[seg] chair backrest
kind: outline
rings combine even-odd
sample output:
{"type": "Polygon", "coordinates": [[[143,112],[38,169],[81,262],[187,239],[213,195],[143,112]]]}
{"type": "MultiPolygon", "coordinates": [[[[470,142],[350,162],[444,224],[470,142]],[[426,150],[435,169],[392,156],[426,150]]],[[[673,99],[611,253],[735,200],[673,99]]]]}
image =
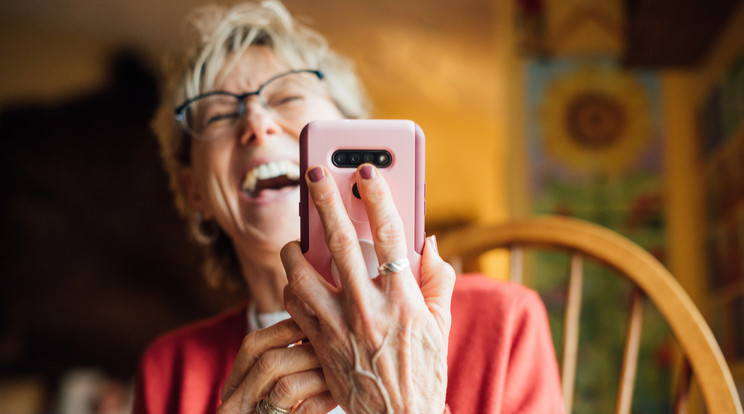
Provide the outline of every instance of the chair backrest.
{"type": "Polygon", "coordinates": [[[730,370],[711,330],[694,304],[676,280],[656,258],[633,242],[612,231],[597,225],[577,219],[555,216],[541,216],[492,225],[474,225],[440,235],[438,242],[440,253],[457,269],[482,254],[497,249],[510,249],[510,280],[522,283],[523,253],[526,249],[543,248],[564,250],[570,255],[563,332],[563,350],[559,358],[564,399],[567,414],[571,412],[574,390],[579,332],[579,318],[581,307],[583,264],[586,259],[600,262],[628,280],[634,287],[628,311],[628,322],[615,413],[630,413],[639,349],[643,299],[649,298],[666,320],[681,348],[685,359],[675,398],[675,412],[684,412],[686,408],[690,376],[694,373],[709,413],[742,413],[742,407],[730,370]]]}

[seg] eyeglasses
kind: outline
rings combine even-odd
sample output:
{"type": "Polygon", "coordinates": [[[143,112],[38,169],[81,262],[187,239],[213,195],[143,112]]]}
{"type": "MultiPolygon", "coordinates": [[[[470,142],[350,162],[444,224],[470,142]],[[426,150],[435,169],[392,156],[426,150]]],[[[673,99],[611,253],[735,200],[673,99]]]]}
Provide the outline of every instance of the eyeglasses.
{"type": "Polygon", "coordinates": [[[237,94],[225,91],[211,91],[187,100],[176,109],[175,118],[189,134],[199,139],[210,140],[224,136],[234,135],[245,119],[248,98],[255,95],[264,109],[285,122],[292,122],[300,120],[313,103],[322,98],[327,98],[327,94],[321,82],[325,75],[321,71],[307,69],[303,70],[294,70],[279,74],[266,81],[256,91],[237,94]]]}

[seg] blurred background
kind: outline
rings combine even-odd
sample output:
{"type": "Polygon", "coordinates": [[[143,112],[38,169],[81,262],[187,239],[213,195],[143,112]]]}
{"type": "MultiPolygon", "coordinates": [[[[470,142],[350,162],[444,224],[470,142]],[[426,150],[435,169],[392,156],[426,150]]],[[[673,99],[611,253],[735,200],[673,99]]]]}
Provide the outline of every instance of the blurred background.
{"type": "MultiPolygon", "coordinates": [[[[616,230],[650,250],[675,274],[711,324],[742,390],[744,386],[744,82],[744,3],[739,0],[427,0],[286,0],[287,8],[328,38],[331,47],[353,59],[375,106],[374,117],[414,119],[427,134],[427,232],[441,234],[459,225],[541,213],[564,214],[588,219],[616,230]]],[[[180,42],[185,16],[204,1],[84,0],[6,0],[0,4],[0,139],[0,169],[6,194],[2,207],[2,276],[0,280],[0,413],[126,412],[139,354],[156,335],[194,319],[211,315],[239,301],[237,295],[209,290],[200,275],[201,252],[187,241],[186,225],[178,220],[148,124],[158,100],[164,54],[180,42]]],[[[655,401],[666,397],[671,379],[640,375],[641,402],[633,412],[664,412],[668,407],[655,401]]],[[[673,370],[667,336],[662,330],[646,340],[647,357],[666,371],[673,370]]],[[[603,392],[594,390],[576,401],[576,412],[602,412],[603,392]]],[[[549,291],[542,293],[549,308],[553,305],[549,291]]]]}

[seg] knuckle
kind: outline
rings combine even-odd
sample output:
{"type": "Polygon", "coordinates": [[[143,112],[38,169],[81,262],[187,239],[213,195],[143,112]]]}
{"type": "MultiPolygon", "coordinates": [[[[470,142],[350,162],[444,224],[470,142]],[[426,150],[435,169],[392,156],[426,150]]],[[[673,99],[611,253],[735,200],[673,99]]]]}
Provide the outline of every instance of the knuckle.
{"type": "Polygon", "coordinates": [[[298,267],[290,270],[288,274],[288,281],[289,285],[294,286],[301,286],[305,284],[308,280],[312,280],[314,276],[313,270],[311,268],[303,267],[298,267]]]}
{"type": "Polygon", "coordinates": [[[329,249],[333,252],[338,252],[342,253],[351,250],[357,240],[356,235],[349,231],[344,231],[344,229],[337,230],[331,231],[326,235],[326,242],[329,249]]]}
{"type": "Polygon", "coordinates": [[[250,358],[256,357],[256,349],[258,345],[258,337],[260,333],[256,331],[252,331],[246,335],[243,339],[240,349],[240,353],[250,358]]]}
{"type": "Polygon", "coordinates": [[[278,404],[288,401],[294,401],[297,399],[295,397],[298,393],[299,384],[298,384],[287,377],[281,377],[277,382],[274,387],[272,391],[272,395],[271,400],[278,404]]]}
{"type": "Polygon", "coordinates": [[[258,374],[265,376],[273,377],[278,369],[279,360],[274,352],[269,351],[262,354],[258,359],[255,364],[255,368],[258,374]]]}
{"type": "Polygon", "coordinates": [[[396,244],[404,239],[402,224],[399,220],[393,219],[385,220],[378,225],[375,230],[375,240],[383,244],[396,244]]]}

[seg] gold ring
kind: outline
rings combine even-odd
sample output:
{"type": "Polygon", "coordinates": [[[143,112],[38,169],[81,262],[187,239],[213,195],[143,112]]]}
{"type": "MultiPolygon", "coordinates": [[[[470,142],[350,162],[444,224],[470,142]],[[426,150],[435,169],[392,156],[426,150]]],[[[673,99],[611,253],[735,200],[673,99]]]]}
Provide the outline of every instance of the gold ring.
{"type": "Polygon", "coordinates": [[[256,407],[256,412],[259,414],[290,414],[290,410],[279,407],[275,405],[270,401],[268,397],[266,397],[259,401],[256,407]]]}

